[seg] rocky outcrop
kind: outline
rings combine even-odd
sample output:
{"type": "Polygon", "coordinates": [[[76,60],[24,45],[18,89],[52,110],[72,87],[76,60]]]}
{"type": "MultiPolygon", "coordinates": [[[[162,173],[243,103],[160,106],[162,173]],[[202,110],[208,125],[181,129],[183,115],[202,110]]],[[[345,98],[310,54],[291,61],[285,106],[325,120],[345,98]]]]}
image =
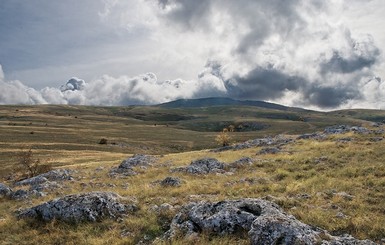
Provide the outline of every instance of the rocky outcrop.
{"type": "Polygon", "coordinates": [[[31,178],[20,181],[15,183],[16,186],[27,185],[35,185],[47,182],[48,181],[59,181],[72,180],[74,179],[73,175],[76,171],[65,169],[56,169],[50,171],[46,173],[41,174],[31,178]]]}
{"type": "Polygon", "coordinates": [[[262,138],[251,140],[241,143],[235,144],[231,146],[227,146],[219,148],[212,150],[214,152],[219,152],[229,150],[238,150],[255,147],[262,146],[282,146],[287,144],[293,141],[293,140],[284,136],[280,135],[279,135],[275,137],[270,137],[262,138]]]}
{"type": "Polygon", "coordinates": [[[149,166],[156,161],[156,158],[152,156],[148,155],[139,154],[135,154],[135,155],[122,161],[118,168],[123,169],[132,169],[133,167],[140,166],[149,166]]]}
{"type": "Polygon", "coordinates": [[[253,164],[254,160],[252,158],[248,157],[243,157],[233,162],[228,164],[228,167],[233,168],[240,168],[245,166],[249,166],[253,164]]]}
{"type": "Polygon", "coordinates": [[[288,245],[301,244],[309,245],[314,244],[334,245],[341,244],[355,244],[359,245],[368,244],[376,244],[368,240],[362,241],[349,236],[332,236],[326,231],[303,223],[282,211],[279,206],[271,202],[260,199],[250,199],[230,200],[212,203],[208,202],[191,203],[182,207],[172,220],[169,231],[164,235],[169,238],[179,235],[189,236],[201,233],[214,235],[243,234],[247,234],[250,238],[251,244],[286,244],[288,245]]]}
{"type": "Polygon", "coordinates": [[[221,162],[214,158],[202,158],[204,159],[199,159],[191,162],[189,166],[183,167],[175,168],[170,171],[175,172],[184,172],[192,174],[200,174],[219,173],[223,173],[225,168],[225,164],[221,162]]]}
{"type": "Polygon", "coordinates": [[[106,218],[117,218],[128,213],[136,211],[137,207],[132,204],[125,204],[121,202],[123,198],[116,194],[111,192],[92,192],[88,193],[70,195],[49,201],[42,204],[22,211],[18,216],[18,218],[32,218],[45,221],[56,219],[68,222],[97,221],[106,218]]]}
{"type": "Polygon", "coordinates": [[[6,185],[2,183],[0,183],[0,198],[7,197],[9,197],[12,193],[12,189],[6,185]]]}
{"type": "Polygon", "coordinates": [[[118,167],[112,168],[109,172],[109,176],[114,178],[119,177],[124,177],[136,175],[137,173],[138,172],[134,171],[134,167],[140,167],[145,168],[152,165],[156,160],[156,158],[152,156],[148,155],[138,154],[136,154],[131,157],[124,160],[121,163],[118,167]]]}

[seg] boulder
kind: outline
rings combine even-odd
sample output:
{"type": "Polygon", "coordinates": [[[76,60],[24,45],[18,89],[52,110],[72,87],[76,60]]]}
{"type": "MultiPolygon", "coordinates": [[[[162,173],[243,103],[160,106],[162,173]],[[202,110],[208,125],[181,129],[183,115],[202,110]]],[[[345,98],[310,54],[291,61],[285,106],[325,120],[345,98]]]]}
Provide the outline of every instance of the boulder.
{"type": "Polygon", "coordinates": [[[231,168],[240,168],[244,166],[248,166],[252,165],[254,161],[253,160],[252,158],[248,157],[243,157],[227,165],[231,168]]]}
{"type": "Polygon", "coordinates": [[[241,199],[239,200],[230,200],[213,203],[205,201],[202,201],[198,203],[191,203],[182,207],[173,219],[169,230],[166,234],[166,237],[172,237],[176,235],[181,234],[188,236],[203,232],[212,234],[221,235],[235,234],[241,232],[248,232],[251,228],[253,221],[259,216],[260,216],[263,209],[272,209],[271,212],[275,213],[278,208],[275,204],[269,203],[266,201],[258,199],[241,199]]]}
{"type": "Polygon", "coordinates": [[[214,152],[218,152],[230,150],[238,150],[255,147],[262,146],[282,146],[288,144],[294,140],[281,135],[279,135],[275,137],[258,138],[258,139],[251,140],[241,143],[235,144],[231,146],[227,146],[219,148],[212,150],[214,152]]]}
{"type": "Polygon", "coordinates": [[[280,152],[281,150],[279,148],[273,147],[265,147],[267,148],[263,148],[257,153],[262,155],[267,154],[276,154],[280,152]]]}
{"type": "Polygon", "coordinates": [[[9,197],[12,193],[12,189],[6,185],[2,183],[0,183],[0,198],[5,197],[9,197]]]}
{"type": "Polygon", "coordinates": [[[181,180],[179,178],[175,177],[167,177],[161,181],[160,184],[161,186],[168,187],[166,186],[170,187],[174,187],[182,185],[181,184],[181,180]]]}
{"type": "Polygon", "coordinates": [[[58,181],[73,180],[73,173],[76,171],[65,169],[56,169],[50,171],[46,173],[41,174],[28,179],[23,180],[15,183],[16,186],[25,185],[36,185],[44,183],[48,181],[58,181]]]}
{"type": "Polygon", "coordinates": [[[68,222],[74,222],[76,223],[84,221],[98,221],[104,218],[117,218],[130,212],[133,212],[137,210],[136,206],[132,204],[128,205],[120,202],[123,198],[116,194],[111,192],[92,192],[88,193],[69,195],[46,202],[37,206],[26,209],[22,211],[18,214],[18,218],[32,218],[45,221],[56,219],[68,222]]]}
{"type": "Polygon", "coordinates": [[[122,161],[118,168],[123,169],[132,169],[133,167],[140,166],[149,166],[156,161],[156,158],[152,156],[148,155],[139,154],[135,154],[135,155],[122,161]]]}
{"type": "Polygon", "coordinates": [[[204,159],[199,159],[191,162],[189,166],[177,168],[170,170],[173,172],[184,172],[192,174],[201,174],[218,173],[222,173],[224,172],[225,164],[221,162],[214,158],[202,158],[204,159]]]}
{"type": "Polygon", "coordinates": [[[165,237],[170,238],[181,235],[188,237],[197,235],[201,233],[213,235],[243,235],[248,234],[251,244],[285,244],[289,245],[300,244],[309,245],[316,244],[333,245],[352,244],[363,245],[365,244],[372,245],[376,244],[368,240],[358,240],[348,235],[340,236],[332,236],[327,231],[302,223],[293,216],[287,214],[277,205],[269,201],[261,199],[256,199],[247,198],[236,200],[227,200],[213,203],[205,201],[197,203],[191,203],[182,207],[180,211],[174,216],[170,226],[170,230],[166,232],[165,237]]]}

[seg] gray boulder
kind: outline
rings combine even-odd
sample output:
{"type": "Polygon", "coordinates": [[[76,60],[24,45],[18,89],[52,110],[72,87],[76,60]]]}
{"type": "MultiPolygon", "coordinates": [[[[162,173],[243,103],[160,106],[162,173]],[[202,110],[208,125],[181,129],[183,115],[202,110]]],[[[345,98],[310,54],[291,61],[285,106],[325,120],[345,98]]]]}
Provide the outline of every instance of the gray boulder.
{"type": "Polygon", "coordinates": [[[231,168],[240,168],[245,166],[249,166],[253,164],[253,162],[254,162],[252,158],[248,157],[243,157],[227,165],[231,168]]]}
{"type": "Polygon", "coordinates": [[[133,167],[140,166],[149,166],[156,161],[156,158],[152,156],[148,155],[139,154],[135,154],[135,155],[122,161],[118,168],[123,169],[132,169],[133,167]]]}
{"type": "Polygon", "coordinates": [[[182,207],[178,214],[173,219],[169,230],[166,234],[167,237],[174,237],[175,235],[182,234],[188,236],[203,232],[219,235],[233,234],[240,232],[248,232],[251,228],[253,221],[259,216],[260,216],[263,209],[272,209],[271,213],[275,213],[278,208],[273,204],[263,200],[257,199],[243,199],[237,200],[225,201],[214,203],[204,201],[197,203],[191,203],[182,207]]]}
{"type": "Polygon", "coordinates": [[[62,169],[56,169],[50,171],[46,173],[41,174],[31,178],[20,181],[15,183],[16,186],[27,185],[36,185],[44,183],[48,181],[57,181],[74,180],[73,176],[74,170],[62,169]]]}
{"type": "Polygon", "coordinates": [[[192,174],[201,174],[218,173],[222,173],[224,172],[225,164],[221,162],[214,158],[202,158],[204,159],[199,159],[191,162],[189,166],[177,168],[170,170],[173,172],[184,172],[192,174]]]}
{"type": "Polygon", "coordinates": [[[161,181],[160,184],[161,186],[168,187],[173,187],[180,186],[181,184],[181,180],[179,178],[175,177],[167,177],[161,181]]]}
{"type": "Polygon", "coordinates": [[[279,148],[273,147],[267,147],[262,149],[257,153],[262,155],[267,154],[276,154],[280,152],[281,150],[279,148]]]}
{"type": "Polygon", "coordinates": [[[132,204],[128,205],[120,202],[123,198],[116,194],[111,192],[91,192],[89,193],[69,195],[49,201],[37,206],[24,210],[19,213],[18,218],[31,218],[48,221],[55,219],[62,220],[68,222],[98,221],[104,218],[117,218],[130,212],[133,212],[137,210],[136,206],[132,204]]]}
{"type": "Polygon", "coordinates": [[[0,198],[5,197],[9,197],[12,193],[12,189],[6,185],[2,183],[0,183],[0,198]]]}
{"type": "Polygon", "coordinates": [[[21,189],[17,190],[11,193],[10,198],[14,200],[20,200],[29,198],[31,194],[29,191],[21,189]]]}
{"type": "Polygon", "coordinates": [[[201,233],[215,235],[244,234],[248,234],[252,245],[267,244],[284,244],[289,245],[300,244],[309,245],[316,244],[333,245],[352,244],[363,245],[365,244],[372,245],[376,244],[368,240],[360,241],[348,235],[342,236],[332,236],[327,231],[314,227],[310,226],[299,221],[293,216],[289,215],[282,211],[280,207],[273,203],[262,199],[247,199],[231,200],[211,203],[207,202],[191,203],[182,207],[180,211],[176,214],[171,223],[170,230],[166,232],[165,237],[170,238],[181,235],[187,236],[192,236],[201,233]]]}

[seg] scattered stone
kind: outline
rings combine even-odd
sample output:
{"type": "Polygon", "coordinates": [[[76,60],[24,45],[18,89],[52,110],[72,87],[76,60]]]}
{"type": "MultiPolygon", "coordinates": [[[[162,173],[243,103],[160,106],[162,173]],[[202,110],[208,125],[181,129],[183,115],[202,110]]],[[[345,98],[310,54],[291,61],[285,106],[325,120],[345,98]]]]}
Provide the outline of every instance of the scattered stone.
{"type": "Polygon", "coordinates": [[[338,196],[344,198],[345,200],[349,200],[349,201],[353,200],[354,196],[349,194],[345,192],[337,192],[339,193],[334,193],[335,196],[338,196]]]}
{"type": "Polygon", "coordinates": [[[340,138],[336,140],[336,142],[343,143],[348,143],[353,141],[353,139],[349,137],[344,137],[346,138],[340,138]]]}
{"type": "Polygon", "coordinates": [[[253,162],[254,162],[252,158],[248,157],[243,157],[227,165],[231,168],[240,168],[245,166],[249,166],[253,164],[253,162]]]}
{"type": "Polygon", "coordinates": [[[384,138],[382,137],[373,137],[369,139],[369,141],[374,142],[378,142],[383,141],[384,138]]]}
{"type": "Polygon", "coordinates": [[[336,218],[343,219],[345,219],[349,217],[341,212],[339,212],[336,214],[336,218]]]}
{"type": "Polygon", "coordinates": [[[319,163],[328,161],[330,159],[326,156],[322,156],[314,159],[314,163],[319,164],[319,163]]]}
{"type": "Polygon", "coordinates": [[[305,139],[312,139],[321,140],[327,137],[325,136],[327,135],[320,133],[311,133],[309,134],[303,134],[297,137],[298,140],[305,139]]]}
{"type": "Polygon", "coordinates": [[[27,179],[23,180],[15,183],[15,186],[28,185],[36,185],[47,182],[48,180],[48,179],[40,175],[27,179]]]}
{"type": "Polygon", "coordinates": [[[174,187],[182,185],[181,184],[181,180],[179,178],[175,177],[167,177],[159,183],[161,184],[159,185],[166,187],[166,186],[170,187],[174,187]]]}
{"type": "Polygon", "coordinates": [[[293,142],[293,140],[284,136],[280,135],[279,135],[275,137],[270,137],[262,138],[251,140],[241,143],[236,144],[231,146],[227,146],[211,150],[213,151],[211,152],[219,152],[229,150],[238,150],[255,147],[262,146],[282,146],[287,144],[293,142]]]}
{"type": "Polygon", "coordinates": [[[298,199],[310,199],[312,196],[310,194],[306,193],[300,193],[302,194],[297,194],[296,197],[298,199]]]}
{"type": "Polygon", "coordinates": [[[42,183],[30,186],[30,191],[36,191],[40,192],[45,191],[54,191],[54,190],[63,188],[63,186],[54,181],[49,181],[42,183]]]}
{"type": "Polygon", "coordinates": [[[6,185],[2,183],[0,183],[0,198],[7,197],[9,197],[12,193],[12,189],[6,185]]]}
{"type": "Polygon", "coordinates": [[[140,166],[149,166],[156,161],[156,158],[152,156],[148,155],[139,154],[135,154],[135,155],[122,161],[118,168],[123,169],[132,169],[133,167],[140,166]]]}
{"type": "Polygon", "coordinates": [[[10,198],[14,200],[21,200],[26,199],[30,197],[30,192],[26,191],[28,190],[19,189],[21,190],[17,190],[11,193],[10,198]]]}
{"type": "Polygon", "coordinates": [[[139,154],[135,154],[135,155],[122,161],[120,165],[117,167],[112,168],[109,172],[109,176],[113,178],[122,177],[126,177],[135,175],[139,174],[132,168],[136,167],[139,167],[145,170],[147,166],[151,166],[156,160],[156,158],[152,156],[148,155],[139,154]]]}
{"type": "Polygon", "coordinates": [[[118,218],[128,213],[136,211],[137,209],[136,205],[130,204],[131,205],[124,204],[120,202],[123,198],[116,194],[111,192],[89,192],[91,193],[69,195],[46,202],[42,204],[22,211],[18,214],[18,218],[32,218],[47,221],[55,219],[62,220],[68,222],[74,222],[76,223],[84,221],[91,221],[93,222],[98,221],[104,218],[118,218]]]}
{"type": "Polygon", "coordinates": [[[204,159],[199,159],[191,162],[190,166],[175,168],[170,171],[175,172],[184,172],[192,174],[201,174],[218,173],[222,173],[224,172],[225,164],[221,162],[214,158],[202,158],[204,159]]]}
{"type": "Polygon", "coordinates": [[[35,185],[43,183],[49,181],[57,181],[74,180],[73,176],[74,170],[62,169],[56,169],[50,171],[46,173],[41,174],[31,178],[20,181],[15,183],[16,186],[25,185],[35,185]]]}
{"type": "Polygon", "coordinates": [[[280,149],[275,147],[267,147],[262,149],[257,153],[260,154],[276,154],[280,152],[280,149]]]}

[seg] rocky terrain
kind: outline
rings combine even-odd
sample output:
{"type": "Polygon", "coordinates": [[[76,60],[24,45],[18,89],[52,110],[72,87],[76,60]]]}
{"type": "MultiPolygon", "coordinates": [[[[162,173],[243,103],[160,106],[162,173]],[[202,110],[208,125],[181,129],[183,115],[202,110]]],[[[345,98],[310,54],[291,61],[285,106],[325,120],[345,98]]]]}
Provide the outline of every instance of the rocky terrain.
{"type": "MultiPolygon", "coordinates": [[[[16,203],[19,208],[13,211],[12,217],[4,215],[15,222],[23,222],[24,230],[32,222],[42,222],[43,226],[53,222],[77,225],[108,222],[111,227],[115,227],[114,223],[119,224],[116,229],[120,229],[120,242],[124,243],[127,237],[131,239],[125,242],[141,244],[166,244],[172,241],[204,244],[211,239],[219,239],[224,236],[229,238],[228,242],[259,244],[374,244],[381,242],[385,237],[376,236],[376,240],[355,238],[341,229],[341,232],[332,232],[312,224],[308,224],[295,216],[296,206],[307,209],[321,209],[316,202],[327,203],[331,200],[336,200],[331,209],[338,211],[333,221],[350,219],[345,209],[358,198],[346,192],[334,190],[314,193],[292,192],[280,197],[268,195],[270,190],[290,174],[278,168],[273,170],[271,176],[245,177],[237,178],[251,171],[260,171],[271,163],[277,154],[290,161],[289,156],[296,154],[295,144],[316,144],[313,142],[342,145],[361,140],[360,135],[365,135],[368,144],[380,144],[383,140],[383,130],[381,126],[372,128],[341,126],[327,127],[324,131],[296,136],[280,136],[261,138],[199,153],[192,153],[195,158],[188,164],[182,160],[180,164],[175,164],[163,156],[155,156],[139,154],[128,157],[118,165],[108,167],[65,169],[60,168],[17,182],[0,183],[0,198],[3,202],[16,203]],[[151,235],[144,235],[133,228],[126,230],[124,226],[129,226],[129,220],[140,219],[153,216],[159,229],[151,235]],[[244,155],[229,161],[219,160],[212,155],[243,151],[244,155]],[[137,183],[148,182],[136,190],[137,196],[124,194],[126,190],[135,188],[130,180],[136,178],[137,183]],[[226,181],[218,187],[208,187],[205,181],[213,180],[212,185],[216,185],[216,181],[226,181]],[[242,197],[238,194],[230,194],[235,186],[242,186],[242,197]],[[301,200],[313,200],[306,206],[302,206],[301,200]],[[247,188],[254,190],[258,190],[262,193],[248,192],[247,188]],[[258,185],[265,186],[266,190],[258,189],[258,185]],[[170,196],[164,200],[171,202],[162,202],[164,196],[170,196]],[[216,195],[222,191],[228,194],[216,195]]],[[[323,172],[329,164],[339,165],[339,162],[331,162],[332,155],[316,157],[308,163],[323,172]]],[[[297,173],[295,180],[305,178],[297,173]]]]}

